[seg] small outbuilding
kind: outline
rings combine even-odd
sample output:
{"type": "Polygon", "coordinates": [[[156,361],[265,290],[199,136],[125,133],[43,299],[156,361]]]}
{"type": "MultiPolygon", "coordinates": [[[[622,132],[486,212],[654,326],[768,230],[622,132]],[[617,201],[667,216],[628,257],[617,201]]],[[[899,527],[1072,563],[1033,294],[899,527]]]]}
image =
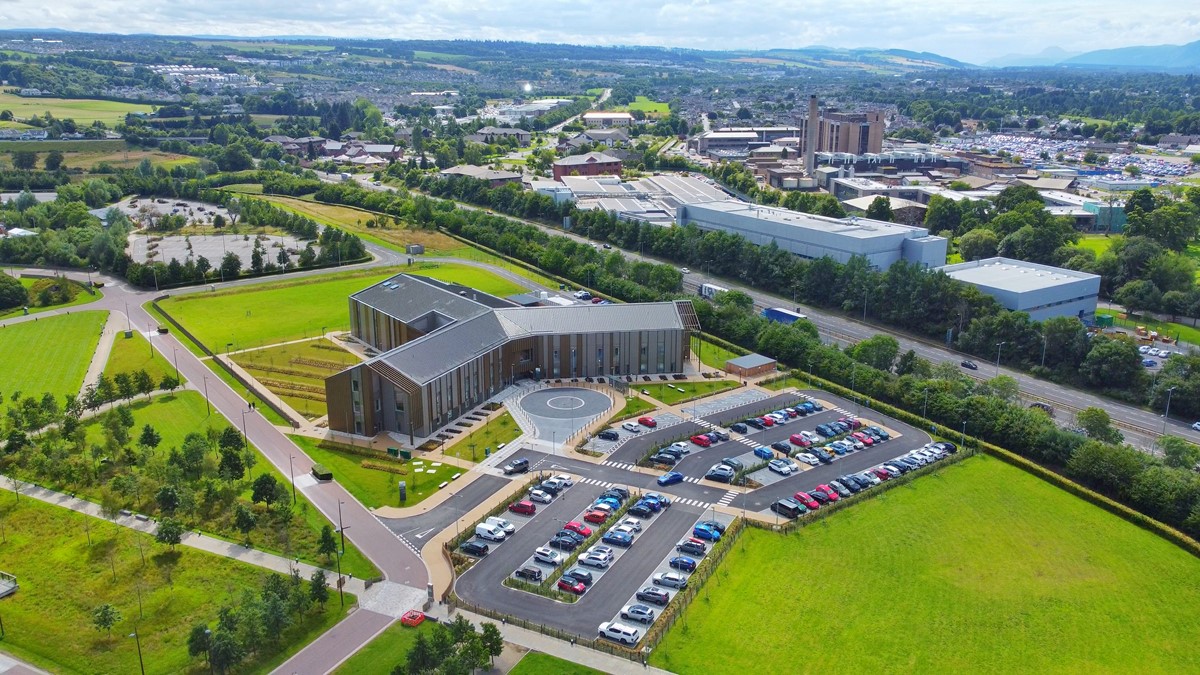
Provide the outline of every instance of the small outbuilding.
{"type": "Polygon", "coordinates": [[[737,358],[726,360],[725,369],[729,374],[744,378],[749,377],[755,377],[776,371],[777,361],[756,353],[752,353],[737,358]]]}

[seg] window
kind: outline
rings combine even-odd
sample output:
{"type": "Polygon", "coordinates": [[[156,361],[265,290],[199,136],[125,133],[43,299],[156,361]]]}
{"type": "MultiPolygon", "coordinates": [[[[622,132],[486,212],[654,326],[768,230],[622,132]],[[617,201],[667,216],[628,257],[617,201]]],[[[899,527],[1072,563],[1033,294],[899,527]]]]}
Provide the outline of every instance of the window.
{"type": "Polygon", "coordinates": [[[359,390],[359,384],[358,380],[352,378],[351,383],[352,392],[358,392],[359,390]]]}

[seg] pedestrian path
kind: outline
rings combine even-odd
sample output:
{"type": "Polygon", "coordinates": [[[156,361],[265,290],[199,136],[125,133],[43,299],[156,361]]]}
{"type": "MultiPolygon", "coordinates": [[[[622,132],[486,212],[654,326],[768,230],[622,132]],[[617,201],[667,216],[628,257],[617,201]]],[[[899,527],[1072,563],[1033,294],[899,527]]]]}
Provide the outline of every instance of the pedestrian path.
{"type": "Polygon", "coordinates": [[[96,383],[102,373],[107,362],[115,340],[115,336],[118,329],[114,320],[117,313],[109,310],[106,317],[105,323],[101,331],[100,339],[93,354],[80,391],[81,396],[88,386],[96,383]]]}
{"type": "Polygon", "coordinates": [[[761,444],[746,437],[741,436],[733,440],[748,446],[753,449],[763,447],[761,444]]]}

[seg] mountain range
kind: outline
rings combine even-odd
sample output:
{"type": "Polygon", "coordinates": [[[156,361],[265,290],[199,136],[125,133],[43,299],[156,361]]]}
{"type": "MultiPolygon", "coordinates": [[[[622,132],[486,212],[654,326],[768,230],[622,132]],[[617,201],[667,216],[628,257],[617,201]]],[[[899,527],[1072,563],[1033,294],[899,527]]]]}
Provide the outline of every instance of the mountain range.
{"type": "Polygon", "coordinates": [[[1025,55],[1011,54],[990,61],[982,65],[993,67],[1032,67],[1049,66],[1172,71],[1200,71],[1200,40],[1183,45],[1132,46],[1091,51],[1080,54],[1073,54],[1056,47],[1051,47],[1037,54],[1025,55]]]}

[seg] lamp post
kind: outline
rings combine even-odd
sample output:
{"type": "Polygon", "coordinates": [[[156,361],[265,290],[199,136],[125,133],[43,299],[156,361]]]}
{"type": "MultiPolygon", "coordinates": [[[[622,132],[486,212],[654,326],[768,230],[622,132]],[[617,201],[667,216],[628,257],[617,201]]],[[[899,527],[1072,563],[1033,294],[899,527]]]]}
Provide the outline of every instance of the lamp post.
{"type": "Polygon", "coordinates": [[[211,629],[205,628],[206,641],[205,639],[206,646],[205,650],[206,654],[206,659],[210,667],[210,673],[215,673],[214,667],[211,661],[211,637],[212,633],[211,629]]]}
{"type": "Polygon", "coordinates": [[[296,488],[293,467],[293,455],[289,455],[289,473],[292,485],[292,500],[293,506],[296,502],[296,488]]]}
{"type": "Polygon", "coordinates": [[[923,419],[927,419],[927,411],[928,397],[929,391],[927,387],[924,391],[924,400],[922,416],[923,419]]]}
{"type": "Polygon", "coordinates": [[[965,442],[965,432],[967,423],[964,419],[962,429],[962,436],[960,441],[960,445],[964,448],[966,447],[965,442]]]}
{"type": "Polygon", "coordinates": [[[176,381],[180,381],[180,377],[177,358],[177,348],[172,345],[172,350],[176,381]]]}
{"type": "Polygon", "coordinates": [[[1041,362],[1040,364],[1044,369],[1046,356],[1048,335],[1043,332],[1043,348],[1041,358],[1041,362]]]}
{"type": "Polygon", "coordinates": [[[242,426],[243,434],[243,449],[248,448],[248,437],[246,431],[246,425],[245,416],[247,411],[243,410],[241,413],[242,426]]]}
{"type": "Polygon", "coordinates": [[[203,377],[204,393],[206,401],[207,413],[211,417],[211,403],[208,395],[207,388],[207,378],[206,373],[203,377]]]}
{"type": "Polygon", "coordinates": [[[1167,389],[1168,394],[1164,416],[1164,420],[1162,430],[1162,435],[1165,435],[1167,423],[1169,418],[1169,412],[1171,399],[1173,392],[1176,388],[1174,386],[1167,389]]]}
{"type": "Polygon", "coordinates": [[[1002,341],[997,344],[996,370],[996,374],[999,375],[1000,362],[1001,354],[1002,347],[1006,344],[1006,341],[1002,341]]]}
{"type": "Polygon", "coordinates": [[[338,500],[338,505],[339,531],[341,539],[341,550],[344,554],[345,546],[345,528],[342,521],[342,510],[341,508],[344,502],[342,500],[338,500]]]}
{"type": "Polygon", "coordinates": [[[135,627],[134,632],[127,637],[135,639],[135,643],[137,647],[137,650],[141,675],[145,675],[145,670],[142,652],[140,646],[140,637],[135,627]]]}

